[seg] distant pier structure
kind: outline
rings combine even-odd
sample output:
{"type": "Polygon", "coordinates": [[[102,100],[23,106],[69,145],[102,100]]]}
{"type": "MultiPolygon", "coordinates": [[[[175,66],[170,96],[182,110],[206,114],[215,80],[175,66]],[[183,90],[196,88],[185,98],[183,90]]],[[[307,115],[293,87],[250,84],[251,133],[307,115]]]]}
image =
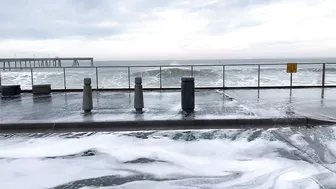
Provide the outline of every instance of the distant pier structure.
{"type": "Polygon", "coordinates": [[[13,68],[17,69],[18,68],[22,69],[29,68],[51,67],[62,67],[62,61],[72,61],[72,67],[80,67],[80,65],[79,61],[90,61],[90,66],[94,66],[93,59],[94,58],[88,57],[84,57],[65,58],[58,57],[54,58],[0,58],[0,66],[2,62],[2,69],[5,70],[10,70],[13,68]]]}

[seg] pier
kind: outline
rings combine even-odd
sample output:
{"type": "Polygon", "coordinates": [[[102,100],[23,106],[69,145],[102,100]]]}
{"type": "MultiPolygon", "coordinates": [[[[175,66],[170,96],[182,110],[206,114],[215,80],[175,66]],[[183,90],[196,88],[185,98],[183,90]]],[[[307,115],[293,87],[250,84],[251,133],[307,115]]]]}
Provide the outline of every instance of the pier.
{"type": "Polygon", "coordinates": [[[90,61],[90,66],[94,66],[93,59],[94,58],[88,57],[75,57],[71,58],[63,57],[57,57],[55,58],[1,58],[0,61],[0,66],[2,62],[2,69],[5,70],[10,70],[13,68],[18,69],[16,68],[23,69],[31,68],[56,67],[54,68],[58,67],[60,68],[65,66],[62,65],[62,61],[72,61],[72,67],[80,67],[80,65],[79,61],[90,61]]]}

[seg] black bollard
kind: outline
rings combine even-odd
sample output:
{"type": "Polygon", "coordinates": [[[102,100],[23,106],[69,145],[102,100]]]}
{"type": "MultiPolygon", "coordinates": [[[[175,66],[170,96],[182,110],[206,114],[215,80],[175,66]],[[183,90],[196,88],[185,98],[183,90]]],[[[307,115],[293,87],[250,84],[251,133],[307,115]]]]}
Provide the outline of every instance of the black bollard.
{"type": "Polygon", "coordinates": [[[182,110],[188,113],[190,113],[194,111],[195,105],[195,90],[194,77],[182,77],[181,80],[181,102],[182,110]]]}
{"type": "Polygon", "coordinates": [[[83,96],[83,100],[82,109],[83,109],[85,113],[90,113],[93,108],[92,91],[91,82],[91,78],[84,78],[83,96]]]}
{"type": "Polygon", "coordinates": [[[135,83],[134,100],[134,107],[137,113],[142,113],[142,111],[144,107],[143,91],[142,84],[142,78],[140,77],[135,77],[135,83]]]}

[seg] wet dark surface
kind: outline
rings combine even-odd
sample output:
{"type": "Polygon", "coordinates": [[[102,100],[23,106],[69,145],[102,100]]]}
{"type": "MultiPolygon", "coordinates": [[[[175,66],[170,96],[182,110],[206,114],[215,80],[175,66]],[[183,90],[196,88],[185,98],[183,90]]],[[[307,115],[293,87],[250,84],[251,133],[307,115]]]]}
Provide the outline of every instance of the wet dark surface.
{"type": "MultiPolygon", "coordinates": [[[[232,97],[240,103],[246,105],[250,110],[254,110],[255,113],[266,109],[270,110],[269,114],[274,110],[281,110],[288,115],[293,114],[305,116],[318,119],[325,119],[336,120],[336,89],[330,88],[323,89],[292,89],[292,96],[290,90],[286,89],[255,90],[234,90],[226,91],[226,95],[227,94],[232,97]]],[[[275,115],[278,112],[274,111],[275,115]]],[[[268,113],[262,112],[266,114],[268,113]]]]}
{"type": "MultiPolygon", "coordinates": [[[[24,94],[15,98],[1,98],[0,103],[0,122],[35,122],[48,120],[51,121],[71,121],[114,120],[135,120],[170,119],[181,119],[185,116],[181,113],[180,92],[144,92],[145,104],[144,114],[135,114],[133,106],[133,92],[101,92],[93,94],[94,109],[91,116],[84,116],[82,109],[82,93],[54,93],[49,96],[34,96],[30,94],[24,94]]],[[[324,93],[324,98],[321,98],[321,89],[293,89],[291,98],[287,89],[280,89],[278,90],[229,90],[224,92],[219,90],[201,90],[196,93],[196,99],[195,118],[232,118],[255,117],[281,117],[306,116],[319,119],[334,119],[336,114],[336,89],[326,89],[324,93]]]]}
{"type": "MultiPolygon", "coordinates": [[[[1,122],[34,121],[50,120],[51,121],[70,121],[101,120],[136,120],[159,119],[179,119],[185,116],[181,115],[180,105],[180,92],[144,92],[145,108],[143,114],[135,114],[133,106],[133,93],[123,92],[100,92],[93,95],[94,108],[92,112],[92,116],[85,116],[82,111],[82,93],[55,93],[50,96],[33,96],[30,94],[23,94],[19,97],[15,98],[2,98],[0,102],[1,106],[0,113],[1,122]]],[[[196,92],[196,98],[197,102],[195,110],[195,116],[233,116],[237,115],[244,116],[248,116],[253,113],[247,111],[239,104],[226,97],[222,92],[210,91],[196,92]]]]}

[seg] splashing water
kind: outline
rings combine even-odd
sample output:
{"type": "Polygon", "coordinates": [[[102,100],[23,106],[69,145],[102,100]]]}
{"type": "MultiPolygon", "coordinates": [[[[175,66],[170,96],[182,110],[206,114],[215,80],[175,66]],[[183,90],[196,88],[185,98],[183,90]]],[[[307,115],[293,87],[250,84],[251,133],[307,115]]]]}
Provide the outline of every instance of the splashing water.
{"type": "Polygon", "coordinates": [[[334,169],[336,158],[333,154],[335,150],[335,130],[331,128],[317,128],[312,130],[282,128],[284,129],[255,130],[226,130],[180,131],[105,133],[85,133],[13,135],[2,135],[0,141],[0,188],[86,188],[90,187],[101,188],[238,188],[319,188],[323,186],[328,189],[336,186],[334,169]]]}

